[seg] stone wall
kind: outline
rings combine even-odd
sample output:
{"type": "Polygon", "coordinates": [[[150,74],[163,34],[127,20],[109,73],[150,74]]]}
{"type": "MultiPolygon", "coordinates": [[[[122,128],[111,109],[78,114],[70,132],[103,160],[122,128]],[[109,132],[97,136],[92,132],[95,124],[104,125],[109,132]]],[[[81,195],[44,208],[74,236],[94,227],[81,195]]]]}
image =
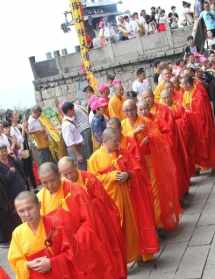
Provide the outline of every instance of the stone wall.
{"type": "MultiPolygon", "coordinates": [[[[105,81],[107,73],[114,73],[118,78],[122,80],[126,90],[130,90],[132,81],[135,79],[135,72],[138,67],[144,67],[149,78],[152,76],[152,66],[155,60],[163,60],[170,61],[180,56],[183,52],[186,45],[186,37],[191,34],[192,29],[189,27],[175,30],[169,30],[162,33],[158,33],[144,37],[138,37],[134,39],[113,44],[109,44],[104,48],[98,48],[90,51],[90,56],[94,73],[99,82],[105,81]]],[[[80,72],[81,64],[80,57],[80,53],[67,54],[65,49],[61,55],[59,51],[54,51],[54,57],[45,61],[36,62],[34,57],[30,57],[30,61],[34,77],[35,96],[37,104],[48,106],[53,105],[56,99],[61,100],[71,100],[84,99],[82,91],[83,87],[87,85],[85,78],[80,72]]]]}

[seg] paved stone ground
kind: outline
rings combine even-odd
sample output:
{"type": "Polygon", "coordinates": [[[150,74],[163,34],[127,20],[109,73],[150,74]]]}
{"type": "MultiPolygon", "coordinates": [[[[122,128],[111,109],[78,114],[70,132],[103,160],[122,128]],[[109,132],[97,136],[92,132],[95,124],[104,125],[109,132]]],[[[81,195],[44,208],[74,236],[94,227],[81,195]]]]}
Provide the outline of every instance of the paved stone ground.
{"type": "MultiPolygon", "coordinates": [[[[169,234],[166,240],[161,242],[161,251],[155,263],[151,263],[141,268],[134,269],[129,275],[129,279],[215,279],[215,241],[214,237],[215,233],[215,177],[205,174],[192,179],[192,185],[190,193],[190,206],[185,211],[182,218],[181,224],[175,232],[169,234]]],[[[12,278],[14,278],[10,270],[7,265],[6,256],[7,251],[3,249],[0,249],[0,265],[3,265],[11,275],[12,278]]]]}

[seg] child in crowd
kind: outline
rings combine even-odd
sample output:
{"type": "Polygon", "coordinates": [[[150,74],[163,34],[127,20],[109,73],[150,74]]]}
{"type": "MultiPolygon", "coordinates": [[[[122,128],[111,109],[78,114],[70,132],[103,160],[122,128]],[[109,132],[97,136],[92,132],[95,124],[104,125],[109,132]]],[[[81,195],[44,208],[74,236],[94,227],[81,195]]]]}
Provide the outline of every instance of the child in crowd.
{"type": "Polygon", "coordinates": [[[105,116],[105,112],[108,105],[108,104],[107,100],[101,97],[98,97],[94,99],[94,100],[91,104],[91,110],[93,111],[94,115],[93,120],[92,118],[91,126],[93,137],[94,149],[96,149],[101,145],[102,141],[102,136],[103,132],[106,128],[107,117],[105,116]]]}

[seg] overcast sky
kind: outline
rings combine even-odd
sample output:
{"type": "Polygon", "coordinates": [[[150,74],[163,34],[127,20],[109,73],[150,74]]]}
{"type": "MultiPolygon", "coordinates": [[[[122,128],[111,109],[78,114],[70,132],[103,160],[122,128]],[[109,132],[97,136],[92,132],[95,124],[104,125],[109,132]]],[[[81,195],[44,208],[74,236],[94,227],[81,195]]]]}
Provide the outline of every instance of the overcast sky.
{"type": "MultiPolygon", "coordinates": [[[[0,33],[1,37],[0,56],[0,108],[27,107],[34,105],[34,90],[32,84],[33,78],[27,57],[36,56],[36,60],[45,60],[45,52],[66,48],[72,51],[75,39],[72,33],[65,34],[60,30],[60,25],[64,20],[63,12],[68,9],[68,0],[26,0],[14,1],[0,1],[0,33]]],[[[139,11],[144,8],[149,9],[151,5],[156,6],[163,5],[162,7],[168,12],[172,4],[177,5],[181,10],[181,0],[165,0],[161,1],[157,0],[124,0],[121,9],[124,10],[139,11]]]]}

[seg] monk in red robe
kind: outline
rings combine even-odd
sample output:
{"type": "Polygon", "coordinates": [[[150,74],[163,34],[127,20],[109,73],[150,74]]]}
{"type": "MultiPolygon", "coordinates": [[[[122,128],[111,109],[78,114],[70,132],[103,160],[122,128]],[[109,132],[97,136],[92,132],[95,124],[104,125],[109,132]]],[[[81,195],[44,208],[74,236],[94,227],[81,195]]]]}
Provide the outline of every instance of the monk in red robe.
{"type": "Polygon", "coordinates": [[[75,237],[73,242],[68,239],[61,224],[57,222],[53,221],[53,217],[42,217],[40,214],[40,204],[36,195],[31,192],[22,192],[15,198],[15,207],[19,216],[23,223],[14,230],[8,254],[8,259],[16,275],[16,279],[59,279],[63,274],[63,278],[83,278],[82,274],[78,269],[76,259],[76,242],[75,237]]]}
{"type": "Polygon", "coordinates": [[[10,279],[10,278],[1,266],[0,269],[0,278],[3,279],[10,279]]]}
{"type": "Polygon", "coordinates": [[[116,268],[120,278],[126,277],[127,272],[124,242],[124,238],[121,226],[120,225],[120,218],[118,210],[111,198],[107,194],[101,182],[92,174],[86,171],[82,171],[77,168],[75,163],[73,159],[69,157],[63,157],[58,163],[59,172],[63,177],[80,186],[87,191],[92,206],[94,210],[94,214],[98,216],[95,218],[97,231],[98,234],[101,239],[106,239],[104,244],[112,260],[113,264],[116,268]]]}
{"type": "Polygon", "coordinates": [[[42,216],[52,213],[58,208],[62,208],[70,212],[72,222],[69,222],[67,231],[73,230],[73,220],[75,220],[76,227],[81,227],[82,228],[80,237],[84,237],[82,240],[84,244],[81,248],[83,262],[80,263],[80,269],[88,276],[92,276],[93,273],[96,278],[110,278],[110,273],[112,278],[120,278],[116,268],[112,261],[111,255],[107,249],[105,242],[108,241],[105,237],[101,238],[98,234],[96,223],[100,221],[96,219],[99,217],[94,211],[94,210],[88,195],[85,190],[76,184],[66,179],[61,179],[57,166],[53,163],[45,163],[40,168],[40,179],[43,187],[38,194],[39,199],[41,203],[41,212],[42,216]]]}
{"type": "Polygon", "coordinates": [[[185,76],[181,81],[181,85],[185,91],[183,99],[183,105],[188,113],[191,120],[194,135],[193,139],[195,144],[196,149],[195,158],[195,163],[200,166],[206,168],[215,168],[215,130],[214,119],[210,102],[208,95],[202,84],[195,84],[194,79],[190,76],[185,76]]]}

